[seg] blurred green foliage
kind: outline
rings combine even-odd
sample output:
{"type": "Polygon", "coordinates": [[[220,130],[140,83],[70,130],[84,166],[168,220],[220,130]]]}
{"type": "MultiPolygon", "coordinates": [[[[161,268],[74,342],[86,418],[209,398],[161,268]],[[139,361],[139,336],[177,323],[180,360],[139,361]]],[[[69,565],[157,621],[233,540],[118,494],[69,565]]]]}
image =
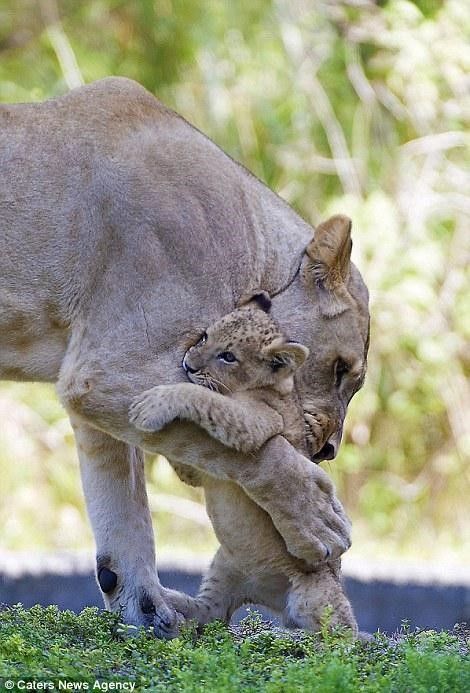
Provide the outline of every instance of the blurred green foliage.
{"type": "MultiPolygon", "coordinates": [[[[370,288],[372,321],[370,364],[366,387],[352,402],[340,458],[329,466],[356,527],[352,555],[408,555],[459,560],[470,547],[470,383],[470,303],[469,280],[470,250],[470,133],[470,4],[456,0],[309,1],[305,0],[191,0],[39,0],[0,1],[0,99],[6,101],[37,100],[62,93],[72,86],[116,73],[137,79],[241,161],[313,223],[338,210],[354,219],[354,257],[370,288]]],[[[89,547],[91,538],[83,507],[71,431],[50,387],[10,384],[0,388],[0,451],[2,547],[89,547]]],[[[149,465],[150,489],[158,515],[159,547],[187,547],[208,552],[215,544],[197,491],[183,487],[159,457],[149,465]]]]}

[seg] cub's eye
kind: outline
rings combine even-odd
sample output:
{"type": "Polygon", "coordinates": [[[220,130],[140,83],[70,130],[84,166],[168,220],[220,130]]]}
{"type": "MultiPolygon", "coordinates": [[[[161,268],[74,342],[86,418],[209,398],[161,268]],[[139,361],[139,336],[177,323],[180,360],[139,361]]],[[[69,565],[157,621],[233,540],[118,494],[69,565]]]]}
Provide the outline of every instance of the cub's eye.
{"type": "Polygon", "coordinates": [[[205,331],[201,336],[197,343],[197,345],[201,345],[205,343],[207,340],[207,334],[205,331]]]}
{"type": "Polygon", "coordinates": [[[223,352],[222,352],[217,355],[217,359],[222,361],[226,363],[233,363],[237,361],[237,359],[233,353],[229,351],[225,351],[223,352]]]}
{"type": "Polygon", "coordinates": [[[340,386],[344,376],[349,372],[351,368],[349,364],[342,359],[340,357],[336,362],[334,367],[335,381],[335,386],[338,387],[340,386]]]}

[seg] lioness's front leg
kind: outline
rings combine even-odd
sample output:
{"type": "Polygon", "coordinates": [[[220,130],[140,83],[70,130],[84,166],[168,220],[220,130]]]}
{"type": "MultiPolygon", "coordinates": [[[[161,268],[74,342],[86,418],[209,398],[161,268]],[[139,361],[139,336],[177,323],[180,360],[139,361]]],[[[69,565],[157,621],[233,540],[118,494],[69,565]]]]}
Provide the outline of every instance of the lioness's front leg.
{"type": "Polygon", "coordinates": [[[146,451],[163,454],[173,463],[191,467],[218,478],[234,481],[241,486],[250,497],[270,515],[276,527],[285,540],[290,553],[310,563],[315,563],[329,557],[338,557],[350,547],[350,524],[326,473],[299,453],[280,435],[274,436],[255,453],[243,454],[224,446],[191,422],[173,422],[157,433],[147,433],[139,430],[129,422],[128,413],[130,404],[137,395],[145,389],[145,383],[159,379],[157,374],[136,368],[124,377],[113,362],[107,363],[110,354],[119,359],[110,349],[105,362],[98,365],[89,357],[90,349],[79,348],[75,351],[81,359],[72,358],[64,363],[62,376],[58,383],[58,391],[62,401],[71,415],[107,431],[111,435],[146,451]]]}
{"type": "Polygon", "coordinates": [[[77,444],[82,480],[88,511],[95,535],[97,554],[97,577],[107,608],[113,611],[121,610],[124,622],[136,625],[152,626],[157,636],[167,638],[176,636],[179,617],[164,597],[156,569],[153,531],[145,487],[143,457],[140,451],[74,419],[73,424],[77,444]]]}
{"type": "Polygon", "coordinates": [[[131,422],[139,429],[145,431],[158,431],[177,418],[194,422],[205,430],[214,438],[227,446],[243,452],[251,452],[257,450],[271,437],[282,432],[284,425],[282,417],[270,407],[259,401],[248,404],[206,389],[198,385],[186,383],[180,383],[173,385],[160,385],[144,392],[133,400],[129,413],[131,422]]]}

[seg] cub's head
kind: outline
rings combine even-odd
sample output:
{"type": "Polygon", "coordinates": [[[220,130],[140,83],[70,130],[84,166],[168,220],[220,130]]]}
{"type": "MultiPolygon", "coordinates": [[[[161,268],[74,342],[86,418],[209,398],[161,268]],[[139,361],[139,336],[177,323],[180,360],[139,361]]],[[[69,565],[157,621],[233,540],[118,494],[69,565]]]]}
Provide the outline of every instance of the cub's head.
{"type": "Polygon", "coordinates": [[[285,395],[293,388],[293,374],[305,361],[309,352],[307,348],[298,342],[288,341],[267,313],[270,307],[270,298],[263,293],[254,297],[249,304],[231,312],[209,327],[197,343],[187,351],[183,360],[183,366],[189,379],[193,382],[224,394],[244,390],[267,387],[272,387],[285,395]]]}

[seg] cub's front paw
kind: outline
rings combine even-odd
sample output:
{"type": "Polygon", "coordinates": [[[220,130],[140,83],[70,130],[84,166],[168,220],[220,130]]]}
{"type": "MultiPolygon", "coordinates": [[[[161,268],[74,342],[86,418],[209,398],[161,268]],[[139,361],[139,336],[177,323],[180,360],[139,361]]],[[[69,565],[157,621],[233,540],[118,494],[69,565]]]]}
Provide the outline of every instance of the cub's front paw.
{"type": "Polygon", "coordinates": [[[157,431],[161,429],[176,418],[177,413],[171,402],[167,386],[158,386],[141,394],[134,399],[129,410],[129,418],[131,423],[140,430],[151,432],[157,431]]]}

